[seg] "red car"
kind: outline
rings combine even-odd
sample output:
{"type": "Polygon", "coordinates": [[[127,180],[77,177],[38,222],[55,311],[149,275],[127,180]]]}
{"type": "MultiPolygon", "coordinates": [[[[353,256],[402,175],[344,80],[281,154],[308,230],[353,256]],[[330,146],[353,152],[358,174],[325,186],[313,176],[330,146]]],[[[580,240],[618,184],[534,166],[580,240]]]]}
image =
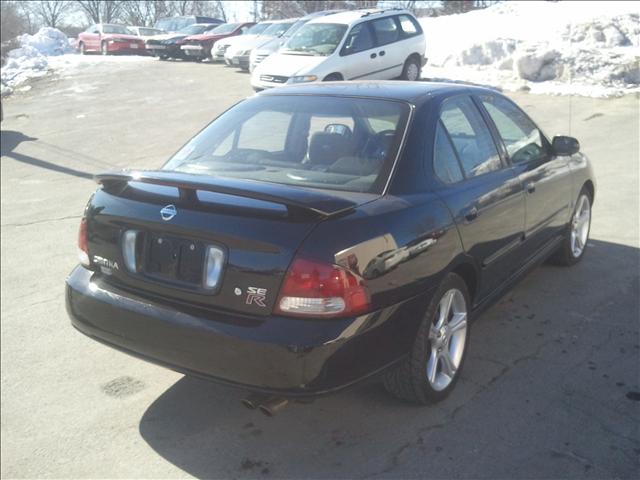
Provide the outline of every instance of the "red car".
{"type": "Polygon", "coordinates": [[[187,57],[197,60],[203,60],[211,57],[211,51],[213,46],[216,41],[229,37],[244,34],[249,28],[255,24],[254,22],[245,22],[243,23],[229,23],[221,25],[214,29],[203,34],[195,35],[190,36],[184,39],[181,49],[187,57]]]}
{"type": "Polygon", "coordinates": [[[104,55],[115,53],[138,54],[144,55],[147,54],[143,40],[135,35],[126,27],[121,25],[107,24],[96,24],[91,26],[86,30],[78,35],[78,48],[81,54],[89,52],[99,52],[104,55]]]}

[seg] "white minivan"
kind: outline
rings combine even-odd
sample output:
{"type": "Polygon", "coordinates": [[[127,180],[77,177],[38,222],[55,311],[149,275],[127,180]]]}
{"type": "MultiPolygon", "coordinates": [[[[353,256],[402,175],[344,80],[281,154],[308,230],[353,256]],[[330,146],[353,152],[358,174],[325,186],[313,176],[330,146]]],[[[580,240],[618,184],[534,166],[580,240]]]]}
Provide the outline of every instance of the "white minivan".
{"type": "Polygon", "coordinates": [[[425,38],[420,24],[409,11],[393,9],[389,10],[360,10],[338,13],[312,20],[303,26],[276,52],[257,65],[252,74],[251,85],[257,91],[287,84],[320,81],[365,79],[390,79],[399,78],[412,81],[419,79],[422,66],[426,63],[425,54],[425,38]]]}

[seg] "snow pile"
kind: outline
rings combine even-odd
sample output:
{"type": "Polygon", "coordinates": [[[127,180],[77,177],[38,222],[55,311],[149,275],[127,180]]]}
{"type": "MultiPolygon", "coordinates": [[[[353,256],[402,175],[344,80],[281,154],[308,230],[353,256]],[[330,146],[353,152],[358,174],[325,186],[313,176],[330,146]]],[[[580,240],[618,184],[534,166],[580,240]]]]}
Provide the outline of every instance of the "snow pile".
{"type": "Polygon", "coordinates": [[[484,84],[511,90],[528,89],[535,93],[577,94],[600,97],[640,91],[640,28],[638,2],[589,2],[562,1],[558,2],[503,2],[484,9],[463,14],[420,19],[427,41],[427,55],[429,62],[424,71],[424,76],[484,84]]]}
{"type": "Polygon", "coordinates": [[[1,92],[3,96],[9,94],[21,84],[30,79],[46,75],[50,69],[47,57],[61,55],[74,52],[66,36],[59,30],[48,27],[43,27],[34,35],[23,34],[17,40],[22,47],[9,51],[6,63],[2,68],[1,75],[1,92]]]}

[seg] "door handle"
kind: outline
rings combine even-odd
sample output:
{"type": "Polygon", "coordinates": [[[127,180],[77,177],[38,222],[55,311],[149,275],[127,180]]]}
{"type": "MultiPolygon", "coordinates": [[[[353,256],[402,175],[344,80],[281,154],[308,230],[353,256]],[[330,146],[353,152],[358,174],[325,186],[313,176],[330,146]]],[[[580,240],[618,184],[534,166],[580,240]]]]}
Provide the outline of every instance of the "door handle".
{"type": "Polygon", "coordinates": [[[535,184],[534,182],[528,182],[526,185],[526,189],[529,194],[530,194],[534,193],[536,189],[535,184]]]}
{"type": "Polygon", "coordinates": [[[371,59],[375,59],[377,56],[377,54],[376,53],[372,53],[370,56],[371,59]]]}
{"type": "Polygon", "coordinates": [[[477,207],[474,206],[470,208],[466,210],[465,210],[463,214],[465,219],[467,222],[471,222],[475,220],[478,216],[478,211],[477,207]]]}
{"type": "Polygon", "coordinates": [[[384,51],[380,51],[379,54],[381,57],[385,55],[386,52],[384,51]]]}

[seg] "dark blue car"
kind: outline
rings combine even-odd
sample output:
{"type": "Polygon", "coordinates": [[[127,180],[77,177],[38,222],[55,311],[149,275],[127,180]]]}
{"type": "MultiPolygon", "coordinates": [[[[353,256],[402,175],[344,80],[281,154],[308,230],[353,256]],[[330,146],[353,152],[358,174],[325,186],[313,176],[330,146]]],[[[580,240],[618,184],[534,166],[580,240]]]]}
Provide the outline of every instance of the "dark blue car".
{"type": "Polygon", "coordinates": [[[67,279],[67,307],[74,326],[88,336],[136,356],[185,373],[241,387],[258,395],[246,402],[271,413],[288,400],[333,392],[380,372],[390,393],[419,404],[440,400],[451,391],[460,374],[470,336],[470,321],[535,265],[550,257],[567,266],[579,262],[585,253],[596,186],[592,170],[576,139],[559,136],[549,140],[520,108],[499,92],[461,85],[397,82],[337,82],[285,87],[256,95],[232,107],[200,132],[157,171],[126,171],[97,175],[99,187],[87,205],[79,233],[80,264],[67,279]]]}

